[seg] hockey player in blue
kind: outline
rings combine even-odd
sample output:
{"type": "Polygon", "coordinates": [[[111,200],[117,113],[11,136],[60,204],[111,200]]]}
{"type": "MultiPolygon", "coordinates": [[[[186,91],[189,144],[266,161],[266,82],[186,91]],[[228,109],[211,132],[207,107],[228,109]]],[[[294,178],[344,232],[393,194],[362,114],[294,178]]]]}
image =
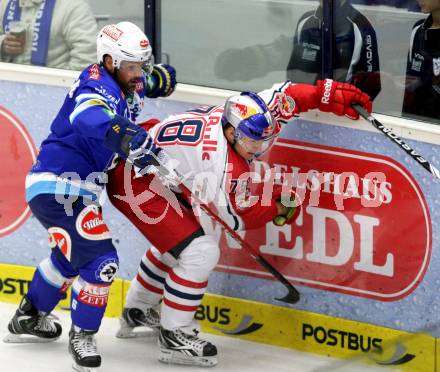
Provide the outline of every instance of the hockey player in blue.
{"type": "Polygon", "coordinates": [[[146,131],[133,123],[143,106],[144,96],[152,98],[167,96],[173,92],[176,83],[174,67],[164,64],[152,65],[152,49],[146,36],[134,23],[122,22],[115,25],[107,25],[100,31],[97,41],[97,56],[99,64],[93,64],[85,69],[74,84],[52,124],[50,135],[43,142],[36,162],[26,179],[26,197],[34,215],[48,231],[51,254],[39,264],[26,294],[8,327],[10,335],[5,338],[5,342],[36,342],[56,340],[61,334],[61,325],[48,316],[72,285],[71,315],[73,324],[69,334],[69,350],[74,360],[74,368],[79,371],[90,371],[101,365],[101,357],[97,350],[94,335],[98,330],[107,304],[109,290],[118,268],[118,257],[107,226],[103,220],[99,200],[105,178],[105,171],[115,153],[142,168],[148,166],[154,157],[166,157],[161,149],[156,147],[146,131]]]}

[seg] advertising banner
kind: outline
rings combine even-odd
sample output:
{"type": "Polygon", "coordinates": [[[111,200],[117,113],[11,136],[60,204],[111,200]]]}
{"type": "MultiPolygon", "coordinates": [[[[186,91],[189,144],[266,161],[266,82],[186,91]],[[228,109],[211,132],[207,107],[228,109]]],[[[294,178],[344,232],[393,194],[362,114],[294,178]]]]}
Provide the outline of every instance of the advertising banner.
{"type": "Polygon", "coordinates": [[[30,210],[25,200],[24,190],[24,183],[25,177],[29,169],[35,160],[37,151],[32,138],[26,128],[14,114],[4,107],[0,105],[0,126],[1,130],[0,143],[0,158],[3,159],[0,169],[0,237],[9,234],[21,226],[30,215],[30,210]]]}
{"type": "MultiPolygon", "coordinates": [[[[226,336],[333,357],[341,360],[329,359],[328,364],[322,367],[322,371],[357,371],[372,367],[398,367],[400,371],[417,372],[434,371],[437,354],[436,349],[436,339],[425,333],[410,333],[316,313],[212,294],[206,294],[196,311],[195,318],[201,326],[202,331],[222,336],[226,336]]],[[[32,277],[34,268],[15,265],[0,264],[0,301],[18,304],[32,277]]],[[[111,288],[105,316],[118,318],[122,312],[125,296],[130,285],[129,282],[117,279],[111,288]]],[[[57,310],[69,310],[71,297],[67,294],[66,298],[59,303],[57,310]]],[[[144,327],[139,332],[148,332],[144,327]]]]}
{"type": "MultiPolygon", "coordinates": [[[[396,161],[384,156],[282,139],[274,147],[266,158],[256,163],[255,170],[263,179],[276,178],[275,183],[295,188],[303,201],[301,212],[294,224],[278,227],[269,222],[264,229],[248,231],[244,237],[268,257],[287,278],[298,284],[385,301],[393,301],[404,297],[413,291],[422,280],[430,260],[432,231],[430,216],[424,196],[414,177],[396,161]],[[406,234],[411,228],[411,235],[406,234]]],[[[256,262],[248,259],[248,254],[240,249],[232,249],[225,238],[219,268],[227,272],[264,277],[266,273],[256,262]]]]}
{"type": "Polygon", "coordinates": [[[322,368],[322,371],[357,371],[357,363],[366,363],[372,366],[398,367],[400,371],[435,371],[435,350],[436,340],[431,336],[424,334],[413,334],[351,321],[329,317],[324,315],[242,300],[211,295],[206,297],[197,312],[196,317],[203,324],[203,330],[215,334],[241,338],[323,355],[327,355],[344,359],[340,361],[336,361],[322,368]]]}

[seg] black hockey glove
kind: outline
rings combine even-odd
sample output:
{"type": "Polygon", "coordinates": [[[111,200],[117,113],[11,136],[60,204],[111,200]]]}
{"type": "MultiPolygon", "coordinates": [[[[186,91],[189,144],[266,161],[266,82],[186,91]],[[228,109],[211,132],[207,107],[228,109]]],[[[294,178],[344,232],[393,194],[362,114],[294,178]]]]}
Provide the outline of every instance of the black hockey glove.
{"type": "Polygon", "coordinates": [[[155,157],[163,150],[155,145],[153,140],[146,130],[132,123],[127,119],[119,115],[114,115],[110,123],[110,126],[104,139],[104,145],[111,150],[119,154],[123,159],[132,163],[136,166],[142,169],[154,163],[155,157]]]}
{"type": "Polygon", "coordinates": [[[117,153],[125,160],[133,164],[137,173],[141,175],[154,174],[159,177],[161,182],[167,187],[176,186],[181,182],[181,177],[174,171],[175,161],[168,156],[164,150],[156,145],[151,137],[145,129],[132,123],[128,119],[115,114],[111,121],[104,140],[104,145],[108,148],[117,153]]]}
{"type": "Polygon", "coordinates": [[[146,76],[147,83],[146,86],[146,96],[149,98],[166,97],[173,93],[176,85],[176,71],[174,67],[170,65],[166,64],[158,64],[153,66],[152,73],[146,76]]]}

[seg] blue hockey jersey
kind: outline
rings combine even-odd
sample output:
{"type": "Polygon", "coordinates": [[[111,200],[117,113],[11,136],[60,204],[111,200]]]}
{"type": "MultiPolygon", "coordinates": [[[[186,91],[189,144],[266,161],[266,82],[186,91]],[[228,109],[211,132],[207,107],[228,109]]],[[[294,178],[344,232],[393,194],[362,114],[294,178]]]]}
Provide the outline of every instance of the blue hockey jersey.
{"type": "Polygon", "coordinates": [[[82,194],[99,182],[96,176],[99,172],[105,171],[113,156],[113,152],[105,147],[103,142],[111,121],[113,114],[118,114],[134,122],[142,108],[145,94],[145,78],[138,82],[135,92],[128,97],[124,94],[118,84],[104,67],[94,64],[84,69],[68,94],[60,110],[51,125],[51,133],[42,143],[37,159],[26,181],[27,200],[41,193],[55,193],[61,178],[79,181],[80,185],[72,193],[82,194]]]}

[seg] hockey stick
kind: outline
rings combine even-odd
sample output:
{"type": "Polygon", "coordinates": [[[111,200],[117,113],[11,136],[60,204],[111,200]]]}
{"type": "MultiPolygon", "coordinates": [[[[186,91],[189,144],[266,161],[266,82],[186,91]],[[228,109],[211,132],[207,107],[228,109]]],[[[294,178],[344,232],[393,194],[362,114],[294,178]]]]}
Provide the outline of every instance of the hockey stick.
{"type": "Polygon", "coordinates": [[[438,179],[440,179],[440,171],[417,152],[413,149],[405,142],[399,137],[393,133],[391,129],[386,127],[376,119],[362,107],[358,104],[354,104],[353,107],[364,119],[368,121],[402,149],[415,160],[424,168],[438,179]]]}
{"type": "MultiPolygon", "coordinates": [[[[269,272],[288,289],[287,295],[281,298],[276,298],[276,300],[285,302],[291,304],[297,303],[300,298],[300,294],[296,288],[277,270],[248,243],[243,239],[232,229],[205,203],[199,198],[181,181],[182,177],[179,177],[179,187],[189,200],[194,200],[207,215],[222,226],[223,230],[229,235],[263,267],[269,272]]],[[[153,162],[153,164],[158,170],[161,175],[167,178],[169,172],[165,167],[161,165],[159,161],[156,158],[153,162]]]]}

